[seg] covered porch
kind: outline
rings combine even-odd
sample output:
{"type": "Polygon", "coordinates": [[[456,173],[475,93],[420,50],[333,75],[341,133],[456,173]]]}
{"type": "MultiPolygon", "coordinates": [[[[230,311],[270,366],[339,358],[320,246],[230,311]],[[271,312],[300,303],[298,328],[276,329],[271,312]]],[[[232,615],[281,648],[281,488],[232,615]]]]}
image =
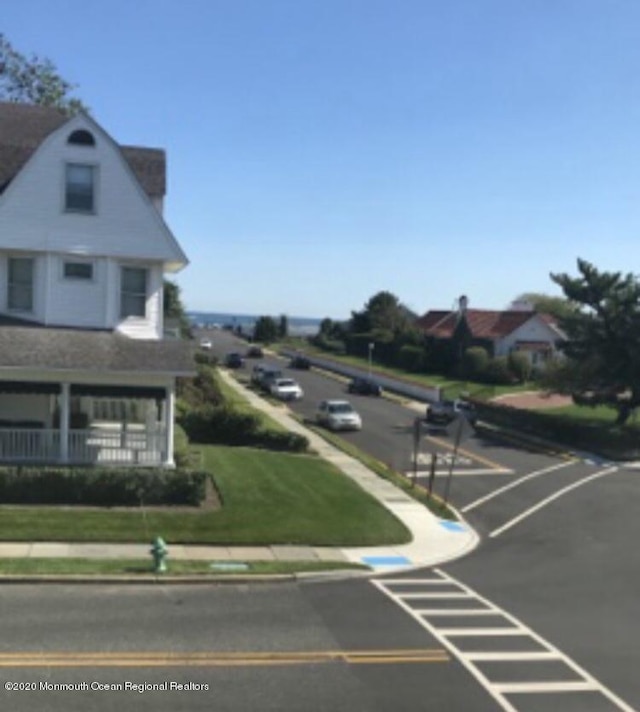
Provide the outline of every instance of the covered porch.
{"type": "Polygon", "coordinates": [[[150,466],[173,467],[175,378],[194,376],[195,366],[191,345],[184,341],[165,339],[135,339],[113,332],[48,327],[43,325],[3,324],[0,317],[0,464],[93,465],[150,466]]]}
{"type": "Polygon", "coordinates": [[[0,384],[0,463],[21,464],[173,466],[173,434],[174,394],[173,383],[160,387],[145,386],[11,381],[2,380],[0,384]]]}

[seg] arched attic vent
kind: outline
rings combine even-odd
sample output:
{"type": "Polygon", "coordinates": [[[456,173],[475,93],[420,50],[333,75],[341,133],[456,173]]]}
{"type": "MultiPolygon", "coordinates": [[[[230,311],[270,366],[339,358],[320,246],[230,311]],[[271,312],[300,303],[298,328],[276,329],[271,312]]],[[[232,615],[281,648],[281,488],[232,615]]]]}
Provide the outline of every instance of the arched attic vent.
{"type": "Polygon", "coordinates": [[[68,138],[67,143],[75,145],[88,146],[95,146],[95,139],[93,135],[88,131],[83,129],[79,129],[74,131],[70,134],[68,138]]]}

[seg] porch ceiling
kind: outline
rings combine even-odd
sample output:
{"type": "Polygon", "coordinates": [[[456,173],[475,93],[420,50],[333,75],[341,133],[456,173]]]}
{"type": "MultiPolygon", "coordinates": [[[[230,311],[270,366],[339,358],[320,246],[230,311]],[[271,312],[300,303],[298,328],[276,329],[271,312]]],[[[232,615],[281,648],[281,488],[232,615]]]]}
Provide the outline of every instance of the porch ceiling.
{"type": "MultiPolygon", "coordinates": [[[[159,387],[143,386],[129,386],[94,384],[73,384],[69,387],[71,396],[89,396],[93,397],[162,400],[166,397],[165,389],[159,387]]],[[[0,393],[7,394],[52,395],[60,395],[61,389],[58,382],[15,381],[0,381],[0,393]]]]}

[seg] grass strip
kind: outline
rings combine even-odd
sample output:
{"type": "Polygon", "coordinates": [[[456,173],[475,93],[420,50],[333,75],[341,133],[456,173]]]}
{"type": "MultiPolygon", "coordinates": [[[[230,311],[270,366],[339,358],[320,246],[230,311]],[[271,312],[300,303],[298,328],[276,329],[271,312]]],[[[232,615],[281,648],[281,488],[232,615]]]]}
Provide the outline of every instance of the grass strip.
{"type": "MultiPolygon", "coordinates": [[[[444,398],[454,399],[463,395],[484,400],[488,400],[497,396],[535,390],[537,387],[535,383],[496,385],[465,380],[453,379],[437,374],[425,374],[408,372],[398,368],[387,366],[374,362],[372,373],[373,377],[377,374],[391,377],[406,383],[411,383],[425,387],[432,387],[439,386],[442,390],[444,398]]],[[[369,365],[367,359],[355,356],[328,353],[309,344],[304,349],[306,354],[330,361],[356,367],[364,371],[368,371],[369,365]]],[[[285,344],[284,348],[291,348],[285,344]]]]}
{"type": "MultiPolygon", "coordinates": [[[[21,558],[19,559],[0,559],[0,575],[69,575],[110,575],[133,576],[154,574],[152,561],[141,559],[128,559],[40,558],[21,558]]],[[[243,574],[266,575],[277,575],[310,572],[308,573],[338,570],[370,570],[365,566],[346,562],[294,561],[262,561],[246,562],[246,569],[240,570],[229,567],[214,568],[211,563],[228,564],[229,562],[182,560],[172,561],[169,557],[166,575],[205,575],[218,576],[243,574]]]]}
{"type": "Polygon", "coordinates": [[[319,427],[311,422],[305,422],[305,426],[348,455],[358,460],[369,469],[384,479],[388,480],[395,486],[402,490],[424,505],[437,516],[449,520],[458,520],[455,512],[445,505],[443,501],[435,494],[429,495],[428,490],[417,483],[414,485],[409,479],[382,462],[364,452],[351,443],[345,440],[335,433],[319,427]]]}

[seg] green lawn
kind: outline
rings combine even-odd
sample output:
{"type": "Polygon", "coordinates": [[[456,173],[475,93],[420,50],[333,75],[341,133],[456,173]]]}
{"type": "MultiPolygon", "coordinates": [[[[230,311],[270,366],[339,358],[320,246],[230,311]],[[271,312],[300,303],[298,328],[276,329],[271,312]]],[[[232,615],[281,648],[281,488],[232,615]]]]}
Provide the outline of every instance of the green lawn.
{"type": "MultiPolygon", "coordinates": [[[[513,385],[492,385],[448,378],[437,374],[422,374],[410,373],[397,368],[389,367],[379,364],[374,361],[372,365],[372,375],[378,374],[388,376],[427,387],[433,387],[438,386],[442,388],[444,397],[453,399],[463,395],[486,400],[504,394],[535,390],[537,386],[533,383],[513,385]]],[[[308,344],[303,350],[308,354],[350,365],[366,370],[368,369],[368,359],[352,356],[339,356],[325,352],[308,344]]]]}
{"type": "Polygon", "coordinates": [[[199,446],[204,468],[213,474],[222,502],[221,509],[186,511],[163,509],[138,510],[5,506],[0,508],[0,540],[151,542],[155,536],[161,536],[169,543],[214,544],[291,544],[327,546],[367,546],[408,542],[411,534],[386,509],[330,464],[316,457],[221,446],[199,446]]]}
{"type": "MultiPolygon", "coordinates": [[[[70,576],[97,575],[124,576],[149,575],[154,573],[153,563],[151,559],[127,560],[65,558],[61,559],[45,558],[17,558],[15,559],[0,559],[0,575],[21,576],[37,575],[42,576],[54,576],[59,575],[70,576]]],[[[232,576],[240,574],[261,575],[282,575],[305,572],[310,573],[341,569],[368,570],[368,567],[346,562],[294,561],[265,561],[247,562],[246,569],[236,569],[224,566],[225,562],[221,568],[215,568],[215,562],[210,561],[172,560],[169,552],[166,575],[193,575],[232,576]]],[[[161,579],[163,574],[158,574],[161,579]]]]}
{"type": "MultiPolygon", "coordinates": [[[[266,413],[251,406],[246,397],[231,386],[225,382],[223,378],[216,374],[216,378],[224,398],[225,402],[239,412],[252,414],[258,418],[263,429],[281,432],[288,432],[280,423],[273,419],[266,413]]],[[[249,378],[248,374],[243,374],[238,380],[242,381],[244,385],[249,385],[249,378]]]]}

